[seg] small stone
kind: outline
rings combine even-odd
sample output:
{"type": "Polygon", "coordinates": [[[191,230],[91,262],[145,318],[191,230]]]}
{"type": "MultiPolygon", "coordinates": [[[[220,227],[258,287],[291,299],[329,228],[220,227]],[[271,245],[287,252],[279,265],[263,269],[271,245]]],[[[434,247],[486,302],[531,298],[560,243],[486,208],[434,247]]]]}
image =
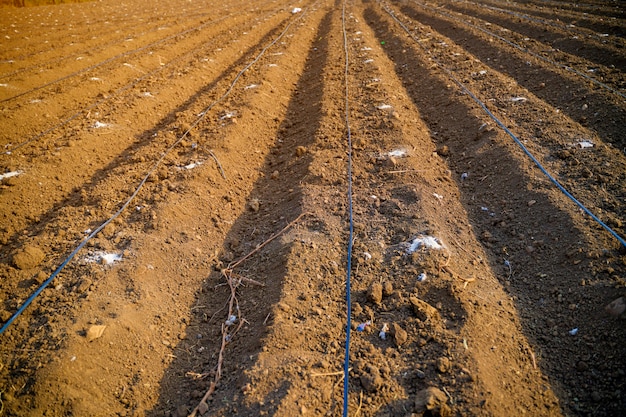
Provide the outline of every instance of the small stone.
{"type": "Polygon", "coordinates": [[[102,336],[106,327],[106,325],[92,325],[88,330],[86,336],[87,341],[90,342],[102,336]]]}
{"type": "Polygon", "coordinates": [[[252,199],[251,199],[248,205],[249,210],[253,211],[254,212],[258,212],[260,208],[260,202],[258,199],[254,198],[252,199]]]}
{"type": "Polygon", "coordinates": [[[536,204],[536,200],[532,200],[528,201],[527,205],[529,206],[527,207],[531,207],[536,204]]]}
{"type": "Polygon", "coordinates": [[[279,178],[279,171],[275,170],[276,171],[273,171],[270,177],[275,180],[279,178]]]}
{"type": "Polygon", "coordinates": [[[396,345],[399,346],[403,345],[407,341],[408,337],[408,333],[403,329],[397,323],[393,323],[392,326],[392,331],[396,345]]]}
{"type": "Polygon", "coordinates": [[[27,245],[21,250],[16,253],[13,257],[13,263],[15,267],[21,270],[27,270],[32,269],[38,266],[45,259],[45,255],[43,251],[39,248],[35,246],[27,245]]]}
{"type": "Polygon", "coordinates": [[[375,304],[378,305],[381,303],[383,294],[383,286],[379,283],[377,282],[372,284],[368,290],[368,299],[375,304]]]}
{"type": "Polygon", "coordinates": [[[619,316],[626,311],[626,300],[624,297],[620,297],[610,303],[605,307],[605,311],[610,315],[614,317],[618,317],[619,316]]]}
{"type": "Polygon", "coordinates": [[[451,366],[451,364],[450,360],[446,357],[442,357],[437,360],[437,370],[441,373],[446,373],[450,370],[451,366]]]}
{"type": "Polygon", "coordinates": [[[428,415],[435,417],[446,417],[451,415],[451,411],[447,404],[447,396],[440,389],[433,387],[429,387],[417,393],[415,399],[415,410],[418,414],[429,412],[428,415]]]}

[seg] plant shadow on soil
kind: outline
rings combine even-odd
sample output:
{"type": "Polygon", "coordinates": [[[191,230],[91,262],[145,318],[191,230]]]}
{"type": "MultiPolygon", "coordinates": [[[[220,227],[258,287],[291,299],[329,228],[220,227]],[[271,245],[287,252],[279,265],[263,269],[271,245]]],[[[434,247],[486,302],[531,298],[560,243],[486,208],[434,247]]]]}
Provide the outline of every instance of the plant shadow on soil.
{"type": "Polygon", "coordinates": [[[395,65],[395,71],[428,127],[437,146],[446,145],[451,149],[447,160],[461,194],[460,198],[473,229],[488,257],[488,264],[516,305],[523,332],[537,352],[537,365],[548,379],[560,401],[560,407],[568,415],[598,411],[598,403],[590,398],[590,391],[596,389],[607,402],[599,415],[618,415],[626,406],[623,398],[612,398],[617,387],[625,388],[618,371],[611,373],[611,381],[607,385],[600,375],[604,372],[579,366],[580,362],[597,360],[598,369],[618,369],[626,354],[623,344],[614,341],[625,340],[622,327],[602,314],[602,306],[617,293],[606,285],[581,286],[581,278],[591,278],[589,256],[582,251],[591,244],[589,237],[575,226],[569,215],[543,192],[552,186],[547,180],[531,179],[496,135],[475,136],[468,132],[478,132],[482,122],[460,98],[458,91],[433,76],[430,70],[431,64],[425,61],[414,51],[419,47],[396,33],[376,10],[369,6],[364,13],[365,20],[380,41],[385,41],[384,51],[395,65]],[[567,331],[575,327],[585,328],[589,335],[573,341],[567,331]],[[482,203],[497,215],[491,217],[481,209],[482,203]],[[471,172],[470,181],[460,179],[461,172],[471,172]],[[503,263],[510,260],[512,272],[503,263]],[[489,177],[485,182],[478,182],[484,175],[489,177]],[[568,309],[568,304],[577,306],[575,310],[568,309]]]}
{"type": "MultiPolygon", "coordinates": [[[[313,158],[310,153],[298,154],[297,148],[311,146],[321,123],[323,86],[323,72],[328,60],[328,41],[332,12],[328,12],[322,20],[306,60],[304,71],[298,81],[273,146],[267,156],[259,178],[247,199],[248,203],[255,200],[261,202],[260,210],[248,210],[237,219],[225,238],[219,263],[215,269],[224,268],[231,262],[239,259],[298,217],[303,213],[302,186],[313,158]],[[279,172],[278,180],[273,174],[279,172]],[[234,247],[232,242],[241,242],[234,247]]],[[[263,339],[271,329],[273,308],[280,299],[287,271],[286,267],[292,244],[284,244],[277,238],[241,265],[237,272],[246,277],[262,282],[265,286],[245,285],[238,288],[237,293],[241,318],[248,322],[225,348],[222,376],[215,392],[208,400],[210,414],[229,413],[256,416],[262,411],[273,416],[291,385],[286,379],[275,386],[267,398],[252,404],[236,403],[247,381],[245,371],[253,366],[263,344],[263,339]]],[[[166,371],[162,380],[159,403],[146,414],[152,416],[165,415],[169,412],[188,413],[198,404],[214,378],[222,335],[221,328],[226,316],[230,290],[221,272],[215,271],[206,280],[206,287],[199,291],[196,304],[211,307],[209,311],[193,311],[193,318],[187,330],[188,337],[178,345],[176,358],[166,371]],[[203,339],[209,339],[210,347],[202,353],[198,353],[193,333],[203,333],[203,339]],[[186,376],[187,371],[200,369],[208,374],[200,380],[193,380],[186,376]]],[[[293,227],[316,228],[315,219],[305,218],[293,227]]]]}

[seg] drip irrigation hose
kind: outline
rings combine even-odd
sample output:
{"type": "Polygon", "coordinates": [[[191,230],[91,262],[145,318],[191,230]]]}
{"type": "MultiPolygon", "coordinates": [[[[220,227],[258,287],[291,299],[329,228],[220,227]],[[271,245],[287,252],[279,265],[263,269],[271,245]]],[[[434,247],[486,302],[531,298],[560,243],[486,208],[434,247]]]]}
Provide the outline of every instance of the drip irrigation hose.
{"type": "Polygon", "coordinates": [[[616,238],[623,247],[626,248],[626,240],[619,235],[595,215],[560,184],[524,145],[519,138],[506,127],[487,107],[479,98],[475,95],[447,68],[434,55],[427,47],[423,45],[395,15],[386,5],[383,5],[383,9],[404,29],[407,34],[431,56],[433,60],[461,89],[472,98],[493,121],[511,137],[522,150],[534,163],[540,170],[562,193],[572,201],[603,228],[616,238]]]}
{"type": "Polygon", "coordinates": [[[241,76],[261,58],[267,50],[279,41],[293,24],[301,19],[306,13],[302,13],[295,19],[288,23],[284,30],[256,56],[254,60],[244,67],[236,76],[225,93],[204,109],[196,120],[181,137],[174,142],[162,155],[155,163],[150,171],[146,174],[133,193],[116,213],[88,235],[70,254],[49,277],[42,284],[18,309],[0,329],[0,335],[19,317],[36,298],[54,279],[88,242],[110,223],[116,219],[128,206],[141,190],[148,179],[156,170],[162,162],[177,145],[185,139],[193,128],[196,127],[211,109],[225,99],[231,93],[241,76]]]}
{"type": "Polygon", "coordinates": [[[345,348],[343,390],[343,417],[348,417],[349,370],[350,357],[349,353],[350,347],[351,323],[351,264],[353,244],[353,234],[354,230],[353,211],[352,180],[352,147],[350,123],[349,94],[348,84],[349,66],[349,58],[348,45],[345,16],[346,0],[344,0],[342,10],[342,26],[345,56],[345,70],[344,74],[345,90],[345,120],[347,132],[348,162],[347,170],[348,182],[347,198],[348,202],[349,230],[347,253],[346,282],[346,310],[347,315],[345,348]]]}

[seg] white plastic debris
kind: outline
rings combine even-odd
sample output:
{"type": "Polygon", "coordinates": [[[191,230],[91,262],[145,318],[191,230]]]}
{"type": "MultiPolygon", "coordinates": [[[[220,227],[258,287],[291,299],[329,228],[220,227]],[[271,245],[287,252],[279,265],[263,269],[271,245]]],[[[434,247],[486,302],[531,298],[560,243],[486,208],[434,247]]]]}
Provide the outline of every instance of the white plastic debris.
{"type": "Polygon", "coordinates": [[[375,60],[371,59],[368,59],[363,62],[366,64],[371,63],[375,60]]]}
{"type": "Polygon", "coordinates": [[[372,255],[371,254],[367,252],[363,252],[363,257],[364,255],[365,260],[370,260],[372,259],[372,255]]]}
{"type": "Polygon", "coordinates": [[[514,97],[510,99],[513,102],[526,102],[528,100],[527,98],[522,96],[517,96],[519,97],[514,97]]]}
{"type": "Polygon", "coordinates": [[[387,155],[390,157],[398,158],[405,157],[407,154],[407,150],[405,149],[404,149],[401,148],[390,151],[387,155]]]}
{"type": "Polygon", "coordinates": [[[85,259],[86,262],[94,263],[99,263],[103,265],[110,265],[122,259],[122,255],[118,253],[111,253],[99,251],[88,255],[85,259]]]}
{"type": "Polygon", "coordinates": [[[190,170],[195,168],[203,164],[201,163],[203,162],[195,162],[184,166],[183,168],[187,170],[190,170]]]}
{"type": "Polygon", "coordinates": [[[220,120],[223,120],[232,118],[236,116],[236,113],[234,112],[229,112],[224,115],[225,116],[220,117],[220,120]]]}
{"type": "Polygon", "coordinates": [[[465,172],[461,174],[461,179],[464,180],[468,178],[469,176],[470,175],[466,172],[465,172]]]}
{"type": "Polygon", "coordinates": [[[424,248],[429,249],[440,250],[445,248],[445,247],[438,238],[432,236],[424,235],[420,235],[413,240],[407,250],[408,253],[412,253],[419,249],[424,248]]]}
{"type": "Polygon", "coordinates": [[[97,129],[100,128],[104,128],[109,126],[108,124],[97,121],[96,121],[93,126],[93,127],[97,129]]]}
{"type": "Polygon", "coordinates": [[[433,196],[439,200],[442,200],[443,198],[443,196],[439,194],[435,193],[433,193],[433,196]]]}
{"type": "Polygon", "coordinates": [[[256,88],[259,86],[256,84],[252,84],[247,86],[243,89],[247,90],[256,88]]]}
{"type": "Polygon", "coordinates": [[[487,71],[486,70],[483,70],[479,71],[480,76],[481,75],[483,75],[487,74],[487,71]]]}
{"type": "Polygon", "coordinates": [[[489,211],[489,208],[487,207],[483,207],[485,206],[481,207],[481,210],[484,211],[489,211]]]}
{"type": "Polygon", "coordinates": [[[423,272],[418,275],[417,280],[418,282],[422,282],[426,280],[427,278],[427,274],[424,272],[423,272]]]}
{"type": "Polygon", "coordinates": [[[301,12],[302,10],[301,8],[295,7],[291,12],[292,14],[296,14],[301,12]]]}
{"type": "Polygon", "coordinates": [[[237,318],[235,315],[231,315],[225,323],[226,326],[230,326],[234,324],[236,322],[237,318]]]}
{"type": "Polygon", "coordinates": [[[592,148],[596,145],[594,143],[588,140],[583,140],[577,143],[577,144],[581,149],[592,148]]]}
{"type": "Polygon", "coordinates": [[[569,331],[569,333],[570,335],[575,336],[579,331],[579,329],[578,328],[574,328],[569,331]]]}
{"type": "Polygon", "coordinates": [[[20,175],[23,172],[21,171],[13,171],[4,174],[0,174],[0,180],[2,180],[20,175]]]}
{"type": "Polygon", "coordinates": [[[386,340],[388,330],[389,330],[387,323],[384,323],[379,333],[379,337],[383,340],[386,340]]]}
{"type": "Polygon", "coordinates": [[[382,104],[378,106],[377,105],[377,109],[381,110],[390,109],[392,108],[392,106],[387,104],[382,104]]]}

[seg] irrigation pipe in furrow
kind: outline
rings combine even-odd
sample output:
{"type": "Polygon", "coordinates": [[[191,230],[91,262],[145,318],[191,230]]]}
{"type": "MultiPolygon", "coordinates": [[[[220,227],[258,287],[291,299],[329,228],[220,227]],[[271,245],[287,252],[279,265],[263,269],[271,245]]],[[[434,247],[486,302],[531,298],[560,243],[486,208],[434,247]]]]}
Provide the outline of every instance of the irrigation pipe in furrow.
{"type": "Polygon", "coordinates": [[[561,68],[580,76],[587,80],[612,93],[618,95],[624,99],[626,99],[626,94],[623,93],[567,65],[558,62],[538,54],[486,29],[480,27],[455,16],[414,0],[413,3],[435,12],[441,15],[481,31],[525,53],[527,53],[543,61],[561,68]]]}
{"type": "Polygon", "coordinates": [[[188,136],[191,130],[197,126],[205,117],[211,109],[228,97],[243,74],[257,62],[258,62],[268,49],[274,45],[283,37],[293,24],[302,19],[308,11],[309,7],[290,22],[287,25],[281,33],[275,39],[262,49],[260,53],[236,75],[226,92],[204,109],[196,120],[162,155],[144,177],[132,194],[116,213],[90,233],[68,256],[59,266],[23,304],[18,309],[0,328],[0,336],[15,321],[66,266],[86,244],[108,225],[118,217],[131,203],[141,190],[149,178],[156,170],[174,148],[188,136]]]}
{"type": "Polygon", "coordinates": [[[347,192],[348,208],[349,232],[347,250],[346,285],[346,315],[347,313],[345,347],[343,389],[343,417],[347,417],[349,406],[348,402],[349,380],[349,375],[351,322],[351,264],[353,244],[354,225],[353,216],[352,175],[352,147],[350,123],[349,90],[348,84],[349,68],[349,55],[345,16],[346,0],[343,0],[342,17],[343,44],[345,52],[345,69],[344,73],[345,93],[345,121],[347,133],[348,160],[347,171],[348,188],[347,192]]]}
{"type": "Polygon", "coordinates": [[[403,29],[433,60],[450,78],[456,84],[477,103],[488,116],[502,129],[509,135],[522,150],[535,164],[548,179],[566,196],[603,228],[616,238],[623,247],[626,248],[626,240],[602,221],[562,186],[546,169],[524,145],[517,136],[508,129],[487,107],[477,96],[473,93],[446,67],[442,63],[421,41],[414,36],[411,32],[395,15],[386,5],[382,5],[379,0],[382,7],[403,29]]]}

